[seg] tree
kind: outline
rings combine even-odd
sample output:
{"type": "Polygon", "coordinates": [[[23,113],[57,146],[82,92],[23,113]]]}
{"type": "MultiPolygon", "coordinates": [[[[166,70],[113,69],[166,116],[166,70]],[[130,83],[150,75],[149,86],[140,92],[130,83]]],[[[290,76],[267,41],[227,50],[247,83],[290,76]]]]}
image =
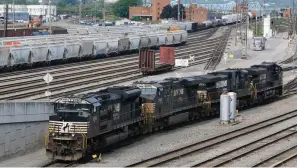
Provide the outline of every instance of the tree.
{"type": "Polygon", "coordinates": [[[129,15],[129,6],[137,6],[141,5],[141,1],[139,0],[119,0],[113,4],[113,12],[116,16],[121,17],[126,17],[126,19],[129,15]]]}
{"type": "Polygon", "coordinates": [[[57,4],[62,6],[73,5],[78,5],[79,4],[78,0],[62,0],[57,4]]]}
{"type": "Polygon", "coordinates": [[[172,18],[172,7],[169,3],[169,5],[166,5],[163,9],[161,15],[160,14],[161,19],[165,19],[172,18]]]}
{"type": "MultiPolygon", "coordinates": [[[[172,9],[172,17],[176,19],[177,21],[178,17],[178,5],[174,5],[172,9]]],[[[181,3],[180,5],[180,17],[181,19],[185,19],[186,17],[186,13],[185,8],[181,3]]]]}

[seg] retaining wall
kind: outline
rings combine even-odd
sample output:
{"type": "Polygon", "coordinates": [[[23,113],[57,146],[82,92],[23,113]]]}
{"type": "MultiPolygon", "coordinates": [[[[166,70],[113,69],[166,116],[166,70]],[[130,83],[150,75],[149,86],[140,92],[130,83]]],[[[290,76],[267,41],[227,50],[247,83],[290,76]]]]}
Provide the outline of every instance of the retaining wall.
{"type": "Polygon", "coordinates": [[[5,102],[0,102],[0,158],[18,153],[28,151],[40,146],[44,144],[44,139],[47,134],[48,130],[48,123],[49,115],[54,113],[54,111],[52,103],[44,101],[9,101],[5,102]]]}

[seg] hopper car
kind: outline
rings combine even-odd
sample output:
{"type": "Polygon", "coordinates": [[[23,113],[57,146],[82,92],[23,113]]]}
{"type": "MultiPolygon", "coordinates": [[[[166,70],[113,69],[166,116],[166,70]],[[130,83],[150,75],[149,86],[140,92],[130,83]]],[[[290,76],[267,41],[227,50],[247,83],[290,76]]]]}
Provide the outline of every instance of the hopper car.
{"type": "Polygon", "coordinates": [[[160,47],[160,51],[159,56],[160,54],[159,60],[160,61],[156,62],[155,50],[141,50],[139,53],[139,69],[141,73],[145,75],[148,74],[154,74],[162,72],[171,71],[175,64],[175,48],[173,47],[160,47]]]}
{"type": "Polygon", "coordinates": [[[18,38],[3,38],[0,42],[2,43],[2,47],[0,47],[0,68],[7,68],[9,69],[22,66],[32,66],[42,64],[53,64],[57,62],[63,62],[75,59],[77,60],[97,57],[102,58],[121,54],[134,52],[144,48],[157,48],[161,46],[171,46],[182,45],[186,43],[188,34],[187,31],[181,30],[172,32],[162,31],[144,33],[132,34],[110,33],[106,35],[98,34],[73,36],[69,35],[61,35],[51,36],[47,38],[36,37],[18,38]]]}
{"type": "Polygon", "coordinates": [[[55,114],[49,117],[49,131],[46,141],[46,152],[48,157],[55,160],[74,161],[83,158],[89,154],[93,154],[113,144],[134,136],[150,133],[178,123],[194,120],[208,116],[218,116],[220,111],[220,95],[225,92],[233,92],[237,93],[237,108],[250,107],[259,105],[264,102],[273,100],[282,95],[283,75],[282,67],[272,62],[264,62],[261,64],[252,66],[248,68],[228,69],[214,72],[203,75],[178,78],[170,78],[159,81],[138,81],[129,86],[124,86],[110,87],[97,92],[88,93],[88,94],[59,98],[54,103],[55,114]]]}

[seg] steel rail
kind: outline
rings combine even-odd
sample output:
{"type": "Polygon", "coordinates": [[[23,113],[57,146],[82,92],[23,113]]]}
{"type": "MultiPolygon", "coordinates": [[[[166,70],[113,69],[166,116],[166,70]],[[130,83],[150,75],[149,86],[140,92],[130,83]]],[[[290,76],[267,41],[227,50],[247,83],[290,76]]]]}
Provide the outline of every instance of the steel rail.
{"type": "MultiPolygon", "coordinates": [[[[34,95],[32,96],[39,95],[46,89],[46,88],[42,90],[41,92],[39,87],[30,86],[24,87],[24,85],[20,83],[16,85],[22,85],[22,87],[18,89],[17,91],[15,87],[8,87],[11,88],[11,91],[6,90],[2,90],[1,93],[3,95],[0,99],[2,100],[13,99],[21,99],[29,97],[27,96],[31,96],[33,95],[29,95],[30,93],[34,95]],[[38,88],[38,91],[31,92],[31,91],[27,89],[35,89],[38,88]],[[21,93],[21,92],[25,90],[27,90],[27,92],[21,93]],[[10,94],[11,93],[13,94],[10,94]],[[18,94],[15,94],[16,93],[18,94]]],[[[195,50],[191,50],[187,49],[187,51],[180,54],[193,53],[194,53],[193,55],[201,54],[203,53],[196,52],[195,54],[195,51],[200,48],[195,47],[195,50]]],[[[56,88],[59,88],[59,90],[67,88],[68,88],[71,86],[66,83],[67,86],[63,88],[61,87],[63,86],[59,86],[54,89],[55,92],[56,88]]],[[[197,62],[199,63],[204,63],[205,60],[201,61],[197,62]]],[[[74,85],[70,85],[73,87],[78,86],[78,84],[74,85]]],[[[110,76],[104,79],[110,80],[110,76]]],[[[104,83],[103,85],[99,85],[104,87],[106,86],[104,83]]],[[[112,77],[117,77],[120,75],[116,75],[112,77]]],[[[87,81],[83,81],[84,84],[89,84],[84,82],[86,82],[87,81]]],[[[208,46],[209,44],[210,43],[205,42],[208,46]]],[[[120,80],[121,81],[125,82],[126,81],[120,80]]],[[[126,79],[130,79],[129,77],[126,79]]],[[[95,81],[93,80],[93,82],[97,82],[95,81]]],[[[205,56],[204,54],[203,57],[205,56]]],[[[136,73],[135,71],[134,74],[136,73]]],[[[91,82],[90,80],[89,83],[91,82]]],[[[95,87],[90,87],[93,88],[95,87]]],[[[78,89],[81,90],[83,89],[78,89]]],[[[209,52],[208,50],[207,52],[209,52]]],[[[81,73],[80,75],[82,75],[81,73]]],[[[133,79],[135,79],[134,77],[133,79]]],[[[9,86],[11,86],[10,84],[9,86]]],[[[68,93],[67,91],[66,93],[68,93]]],[[[211,47],[210,48],[211,50],[211,47]]],[[[132,73],[133,75],[133,72],[132,73]]],[[[98,79],[97,80],[98,82],[98,79]]],[[[52,92],[52,89],[51,90],[52,92]]]]}
{"type": "MultiPolygon", "coordinates": [[[[94,63],[86,65],[82,64],[75,66],[70,66],[62,69],[56,68],[50,71],[49,70],[45,71],[39,71],[38,73],[28,74],[23,74],[19,76],[17,76],[1,77],[0,82],[0,86],[2,86],[9,82],[9,84],[11,84],[10,82],[14,81],[18,81],[22,79],[30,79],[35,77],[41,80],[41,78],[40,77],[46,73],[57,74],[62,73],[66,71],[72,72],[76,70],[87,69],[91,68],[96,67],[108,66],[123,63],[127,63],[125,62],[131,61],[131,63],[137,63],[139,59],[135,59],[139,56],[138,55],[134,55],[134,56],[127,57],[120,59],[107,61],[94,63]]],[[[176,54],[182,53],[180,52],[182,51],[186,51],[188,52],[192,48],[196,50],[200,48],[212,45],[217,44],[217,39],[212,39],[214,40],[207,41],[203,41],[197,44],[197,41],[194,41],[196,46],[188,45],[186,47],[180,48],[180,47],[176,49],[176,54]]],[[[156,53],[156,57],[158,61],[159,53],[156,53]]]]}
{"type": "MultiPolygon", "coordinates": [[[[136,53],[132,54],[119,55],[114,57],[100,58],[93,60],[85,60],[73,63],[57,65],[53,65],[45,67],[41,67],[25,70],[19,70],[12,72],[2,73],[1,72],[0,77],[5,77],[13,75],[13,76],[20,75],[28,73],[32,73],[42,71],[51,70],[57,68],[72,66],[84,64],[87,64],[95,62],[102,62],[110,60],[116,60],[119,58],[128,57],[134,55],[139,55],[136,53]]],[[[204,40],[208,38],[213,35],[216,31],[215,29],[210,29],[206,31],[202,31],[198,33],[196,32],[192,33],[189,33],[188,38],[188,43],[191,43],[192,40],[204,40]],[[199,38],[201,36],[196,36],[200,34],[199,33],[204,35],[199,38]],[[205,33],[207,34],[204,34],[205,33]]],[[[94,57],[95,59],[95,56],[94,57]]]]}
{"type": "MultiPolygon", "coordinates": [[[[114,81],[115,83],[124,82],[125,82],[132,79],[138,79],[142,77],[143,77],[139,72],[139,71],[136,65],[134,69],[129,69],[128,71],[120,72],[116,74],[114,73],[118,72],[118,70],[112,72],[104,77],[92,74],[91,76],[86,76],[89,77],[83,80],[75,81],[70,81],[67,83],[61,83],[49,87],[53,95],[51,98],[54,98],[62,96],[66,94],[73,94],[77,92],[78,91],[84,91],[92,89],[96,89],[108,86],[114,83],[105,81],[119,78],[124,76],[124,79],[122,79],[114,81]],[[94,83],[95,83],[99,81],[103,84],[96,85],[89,87],[88,88],[87,85],[93,82],[94,83]],[[71,89],[71,87],[78,87],[76,86],[87,86],[85,87],[83,88],[71,89]],[[54,91],[60,91],[63,90],[61,94],[55,94],[54,91]],[[67,91],[67,89],[71,90],[72,91],[67,91]],[[90,77],[94,77],[91,80],[90,77]]],[[[40,95],[44,94],[44,91],[48,88],[38,88],[34,87],[30,87],[30,89],[35,89],[35,91],[27,90],[23,92],[25,93],[19,92],[13,92],[15,90],[11,90],[12,92],[11,94],[6,93],[1,98],[0,96],[0,100],[7,100],[8,97],[10,100],[27,98],[31,96],[40,95]]],[[[208,60],[203,59],[205,60],[198,61],[192,64],[199,64],[204,63],[208,60]]],[[[36,99],[39,99],[46,98],[43,96],[39,96],[41,97],[36,99]]],[[[203,55],[204,58],[207,55],[203,55]]]]}
{"type": "Polygon", "coordinates": [[[282,122],[290,119],[294,117],[297,117],[297,110],[296,110],[265,120],[239,129],[226,133],[207,139],[187,146],[168,152],[148,159],[143,160],[139,162],[132,164],[126,167],[156,167],[169,162],[191,154],[197,152],[202,151],[206,149],[210,149],[212,146],[220,144],[234,139],[242,136],[268,127],[282,122]]]}
{"type": "Polygon", "coordinates": [[[253,167],[279,167],[283,164],[284,164],[289,161],[297,157],[297,151],[296,153],[297,147],[297,145],[295,145],[281,152],[269,157],[258,163],[252,166],[253,167]]]}
{"type": "MultiPolygon", "coordinates": [[[[237,162],[235,161],[255,152],[258,151],[263,148],[273,144],[297,134],[297,131],[291,132],[290,133],[290,129],[295,128],[297,127],[297,124],[294,125],[289,127],[272,134],[256,140],[239,147],[236,148],[227,152],[201,162],[190,166],[191,167],[226,167],[228,163],[233,162],[237,162]]],[[[265,166],[259,166],[262,167],[267,167],[265,166]]]]}

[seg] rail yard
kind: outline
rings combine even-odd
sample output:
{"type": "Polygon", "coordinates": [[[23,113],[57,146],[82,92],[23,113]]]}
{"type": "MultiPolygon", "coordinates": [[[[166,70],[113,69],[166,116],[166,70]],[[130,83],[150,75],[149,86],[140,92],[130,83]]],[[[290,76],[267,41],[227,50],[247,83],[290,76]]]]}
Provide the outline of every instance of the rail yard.
{"type": "MultiPolygon", "coordinates": [[[[191,59],[188,67],[173,67],[169,70],[160,74],[149,75],[141,73],[138,51],[128,52],[124,48],[120,51],[121,38],[116,37],[118,48],[116,52],[105,49],[102,54],[98,54],[98,48],[93,48],[91,54],[85,54],[92,58],[79,62],[72,62],[24,70],[0,73],[0,100],[5,101],[26,99],[26,101],[49,100],[55,103],[55,109],[60,112],[51,116],[49,128],[46,138],[47,157],[44,148],[29,154],[0,162],[0,166],[15,166],[19,165],[28,166],[57,167],[100,167],[113,166],[146,167],[159,166],[214,167],[221,166],[225,167],[244,166],[262,167],[269,166],[275,167],[284,165],[289,166],[296,163],[297,157],[296,149],[297,127],[295,120],[297,116],[295,103],[296,99],[297,75],[288,68],[280,68],[286,64],[291,63],[295,54],[287,52],[287,41],[282,38],[283,34],[268,40],[266,50],[258,52],[248,50],[248,59],[233,58],[229,57],[222,61],[227,46],[229,52],[234,46],[234,25],[225,25],[221,27],[211,27],[197,31],[183,30],[171,31],[173,42],[164,41],[164,45],[160,46],[153,45],[135,48],[146,50],[155,50],[163,46],[172,48],[174,59],[191,59]],[[229,125],[221,125],[218,118],[219,110],[211,111],[219,108],[220,101],[217,97],[208,95],[203,101],[202,106],[210,110],[208,114],[196,116],[196,112],[189,110],[199,103],[192,103],[189,95],[187,102],[185,97],[175,103],[172,109],[168,104],[169,111],[175,111],[167,117],[162,116],[151,123],[150,118],[143,117],[143,112],[138,116],[137,106],[143,105],[147,106],[145,114],[150,110],[156,108],[160,114],[164,113],[163,108],[167,108],[165,99],[162,105],[143,93],[142,87],[152,85],[153,81],[164,81],[153,85],[159,89],[163,84],[165,91],[166,80],[175,83],[174,95],[186,94],[191,95],[191,88],[199,83],[199,88],[208,87],[214,81],[220,80],[220,85],[214,84],[222,91],[229,88],[229,81],[224,85],[224,80],[230,81],[234,74],[247,82],[243,89],[247,89],[249,84],[254,82],[265,75],[268,81],[269,89],[257,85],[259,99],[253,103],[240,99],[241,104],[249,107],[240,108],[236,123],[229,125]],[[100,112],[98,128],[87,128],[96,122],[96,116],[85,128],[86,111],[82,110],[77,116],[72,116],[72,120],[67,121],[67,115],[61,115],[65,107],[59,101],[68,101],[62,98],[79,98],[91,102],[100,112]],[[135,113],[125,117],[125,123],[118,123],[110,126],[106,120],[109,115],[121,119],[124,115],[117,116],[109,114],[108,110],[117,111],[117,107],[109,106],[106,112],[104,108],[112,98],[113,103],[120,101],[124,102],[122,109],[131,109],[135,113]],[[64,134],[65,128],[72,133],[66,138],[75,137],[78,143],[78,150],[74,151],[63,145],[63,149],[57,147],[65,142],[56,143],[58,137],[64,134]],[[87,154],[96,154],[95,159],[89,159],[85,162],[77,161],[89,151],[88,146],[94,149],[108,144],[113,144],[108,149],[101,152],[93,151],[87,154]],[[175,106],[180,106],[190,114],[186,117],[194,121],[172,126],[170,125],[185,117],[184,112],[180,113],[175,106]],[[269,102],[259,106],[251,106],[260,102],[265,102],[261,98],[261,88],[265,94],[269,94],[269,102]],[[43,76],[48,72],[55,78],[48,86],[43,80],[43,76]],[[124,129],[121,124],[127,125],[133,117],[137,118],[137,122],[124,129]],[[245,74],[253,74],[253,80],[244,77],[245,74]],[[51,96],[44,96],[45,91],[51,91],[51,96]],[[142,134],[139,130],[150,132],[140,136],[136,134],[142,134]],[[136,138],[123,141],[127,136],[136,138]],[[170,127],[165,129],[165,123],[169,123],[170,127]],[[93,60],[94,55],[102,58],[93,60]],[[125,86],[112,89],[111,86],[125,86]],[[116,53],[112,57],[106,56],[112,53],[116,53]],[[209,99],[212,105],[206,105],[209,99]],[[82,98],[81,94],[90,96],[82,98]],[[66,126],[64,120],[71,124],[66,126]],[[150,107],[151,101],[156,102],[150,107]],[[63,122],[58,118],[64,117],[63,122]],[[54,157],[54,161],[48,158],[54,157]],[[98,136],[100,141],[94,137],[98,136]]],[[[154,57],[156,62],[164,58],[163,54],[169,53],[156,50],[154,57]]],[[[88,36],[84,35],[86,29],[74,30],[82,38],[92,38],[88,36]]],[[[44,58],[52,58],[50,47],[44,47],[49,50],[44,58]]],[[[165,32],[158,29],[159,35],[165,32]]],[[[132,31],[128,33],[129,38],[137,35],[129,35],[132,31]]],[[[154,36],[146,32],[146,36],[154,36]]],[[[143,34],[136,38],[144,38],[143,34]]],[[[107,39],[106,46],[110,45],[107,39]]],[[[19,67],[11,64],[10,67],[19,67]]],[[[31,66],[32,62],[25,64],[31,66]]],[[[255,95],[253,91],[250,96],[255,95]]]]}

